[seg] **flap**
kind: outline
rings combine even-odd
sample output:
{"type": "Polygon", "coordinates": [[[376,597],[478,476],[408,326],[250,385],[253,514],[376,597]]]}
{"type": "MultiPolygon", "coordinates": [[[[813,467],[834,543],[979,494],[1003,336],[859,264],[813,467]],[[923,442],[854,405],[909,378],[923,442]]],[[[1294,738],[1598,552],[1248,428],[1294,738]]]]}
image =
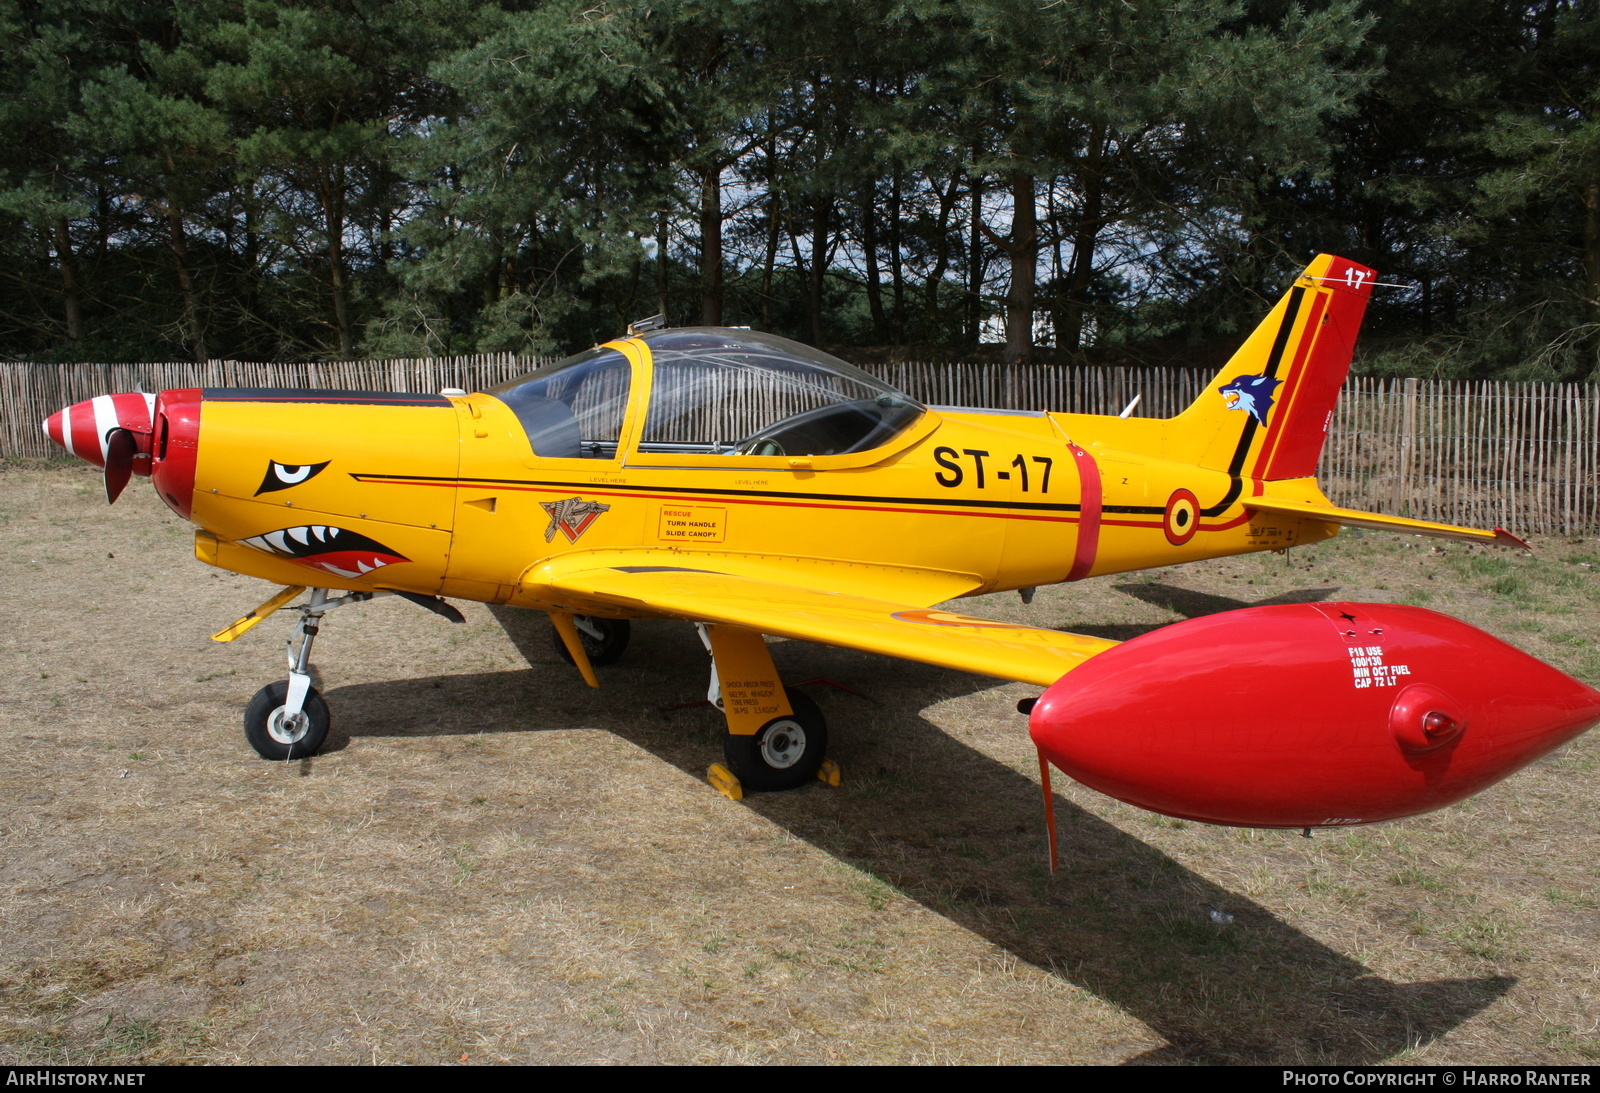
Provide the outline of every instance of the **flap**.
{"type": "Polygon", "coordinates": [[[1118,643],[1104,639],[1005,623],[933,609],[915,607],[848,594],[800,587],[716,570],[713,560],[673,559],[691,564],[629,564],[596,565],[593,557],[577,557],[539,567],[524,580],[530,592],[540,588],[638,613],[741,626],[764,633],[879,653],[964,671],[1048,686],[1074,667],[1118,643]]]}

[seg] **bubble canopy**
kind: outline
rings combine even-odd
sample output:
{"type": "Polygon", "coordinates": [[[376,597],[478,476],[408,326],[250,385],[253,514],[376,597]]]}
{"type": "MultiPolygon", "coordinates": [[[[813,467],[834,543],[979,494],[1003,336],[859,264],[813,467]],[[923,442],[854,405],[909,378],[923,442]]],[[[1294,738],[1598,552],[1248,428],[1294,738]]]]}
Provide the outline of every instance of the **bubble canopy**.
{"type": "MultiPolygon", "coordinates": [[[[648,349],[649,394],[636,447],[641,455],[715,455],[748,457],[826,457],[868,452],[888,444],[923,418],[927,409],[912,398],[855,367],[811,347],[769,334],[726,328],[680,328],[651,332],[634,340],[648,349]]],[[[626,356],[615,348],[599,346],[487,391],[515,411],[539,457],[615,458],[627,408],[633,370],[626,356]]]]}

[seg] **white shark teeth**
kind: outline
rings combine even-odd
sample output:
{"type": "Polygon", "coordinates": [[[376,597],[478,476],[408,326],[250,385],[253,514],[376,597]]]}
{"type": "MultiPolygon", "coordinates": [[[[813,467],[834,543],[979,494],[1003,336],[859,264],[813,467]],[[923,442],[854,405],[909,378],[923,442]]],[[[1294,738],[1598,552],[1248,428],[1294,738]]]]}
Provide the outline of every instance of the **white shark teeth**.
{"type": "Polygon", "coordinates": [[[308,529],[305,527],[293,527],[295,528],[286,529],[285,533],[295,541],[303,545],[309,545],[309,540],[308,529]]]}

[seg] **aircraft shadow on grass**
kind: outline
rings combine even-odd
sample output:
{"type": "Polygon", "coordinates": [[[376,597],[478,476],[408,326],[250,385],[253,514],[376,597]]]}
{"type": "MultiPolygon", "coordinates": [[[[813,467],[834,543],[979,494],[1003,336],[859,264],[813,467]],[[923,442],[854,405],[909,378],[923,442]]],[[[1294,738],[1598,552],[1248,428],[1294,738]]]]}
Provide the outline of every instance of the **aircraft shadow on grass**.
{"type": "MultiPolygon", "coordinates": [[[[1505,976],[1402,984],[1391,982],[1126,832],[1058,796],[1055,803],[1061,835],[1061,871],[1051,878],[1044,863],[1040,796],[1036,782],[937,727],[918,713],[937,703],[995,688],[995,680],[831,647],[784,641],[772,650],[786,681],[822,676],[850,685],[865,697],[821,685],[806,688],[829,716],[833,754],[846,772],[843,786],[747,796],[741,804],[847,864],[883,879],[912,900],[1136,1017],[1168,1043],[1130,1062],[1374,1063],[1443,1035],[1505,994],[1516,980],[1505,976]],[[1213,909],[1234,916],[1225,926],[1212,921],[1213,909]]],[[[494,613],[531,669],[352,686],[334,692],[343,717],[328,745],[339,749],[350,737],[530,731],[530,709],[538,708],[540,727],[604,728],[696,778],[719,756],[720,715],[708,707],[663,709],[702,698],[709,661],[685,624],[635,623],[635,642],[620,664],[602,671],[603,690],[589,690],[554,654],[544,614],[494,607],[494,613]]],[[[1247,605],[1170,586],[1141,583],[1121,590],[1191,617],[1247,605]]],[[[1312,589],[1262,602],[1308,602],[1327,598],[1336,589],[1312,589]]],[[[1001,698],[994,713],[1023,735],[1026,722],[1001,698]]],[[[1156,627],[1114,627],[1119,638],[1156,627]]]]}

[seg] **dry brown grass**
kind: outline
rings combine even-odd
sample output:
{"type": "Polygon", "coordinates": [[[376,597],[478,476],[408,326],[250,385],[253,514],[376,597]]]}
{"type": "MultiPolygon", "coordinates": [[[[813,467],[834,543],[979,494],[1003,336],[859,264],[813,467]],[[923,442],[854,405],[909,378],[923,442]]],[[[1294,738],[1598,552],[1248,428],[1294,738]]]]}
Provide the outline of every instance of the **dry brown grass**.
{"type": "MultiPolygon", "coordinates": [[[[265,764],[244,745],[237,721],[249,694],[279,673],[286,615],[228,647],[206,636],[265,597],[260,583],[209,570],[189,558],[189,530],[137,485],[111,510],[87,468],[19,465],[0,469],[0,563],[5,575],[0,850],[0,1062],[1134,1062],[1225,1061],[1591,1062],[1600,1057],[1600,862],[1598,741],[1588,737],[1478,798],[1413,822],[1314,837],[1190,826],[1123,806],[1060,780],[1065,869],[1053,879],[1044,868],[1035,759],[1013,704],[1029,687],[790,641],[775,650],[788,679],[828,676],[865,694],[810,688],[829,715],[846,784],[727,802],[703,783],[720,726],[708,709],[662,710],[702,694],[705,655],[684,625],[641,623],[629,654],[593,693],[552,653],[542,619],[470,606],[460,628],[392,599],[334,613],[317,649],[335,725],[329,750],[312,760],[265,764]]],[[[1204,610],[1296,594],[1422,602],[1472,621],[1591,681],[1600,683],[1600,549],[1595,542],[1545,541],[1532,559],[1369,535],[1282,556],[1253,557],[1045,591],[1030,609],[1002,596],[962,608],[1121,637],[1204,610]]]]}

